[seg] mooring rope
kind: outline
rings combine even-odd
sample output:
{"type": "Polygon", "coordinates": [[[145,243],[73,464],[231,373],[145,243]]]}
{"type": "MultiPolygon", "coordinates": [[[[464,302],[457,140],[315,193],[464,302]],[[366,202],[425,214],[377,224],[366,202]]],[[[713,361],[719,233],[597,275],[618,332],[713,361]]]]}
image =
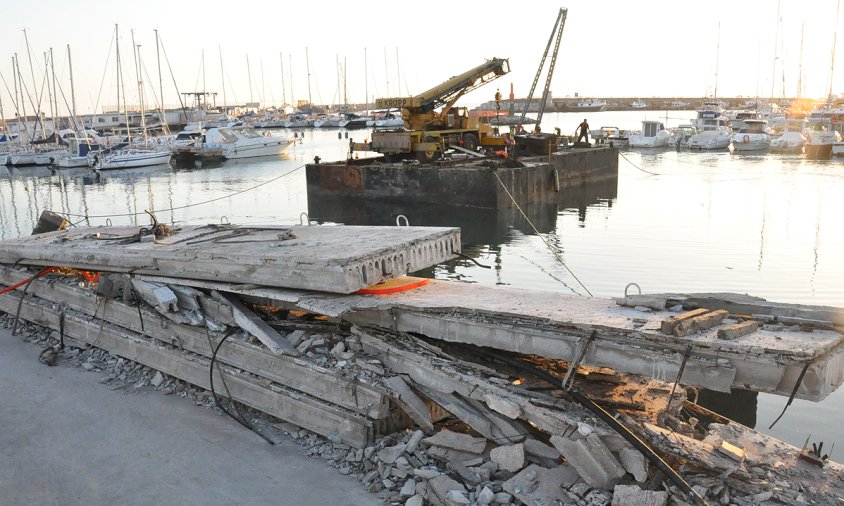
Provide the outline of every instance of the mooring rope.
{"type": "Polygon", "coordinates": [[[572,270],[569,268],[559,254],[544,237],[526,214],[505,185],[494,169],[492,172],[514,205],[531,227],[537,235],[544,243],[555,257],[559,263],[563,266],[589,295],[591,297],[595,296],[591,292],[572,270]]]}

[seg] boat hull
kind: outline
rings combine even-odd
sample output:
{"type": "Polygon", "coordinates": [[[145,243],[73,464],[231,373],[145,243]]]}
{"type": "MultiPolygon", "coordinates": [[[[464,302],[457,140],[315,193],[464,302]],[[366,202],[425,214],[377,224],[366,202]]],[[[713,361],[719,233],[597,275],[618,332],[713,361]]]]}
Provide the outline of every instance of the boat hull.
{"type": "Polygon", "coordinates": [[[126,155],[120,154],[107,158],[101,162],[98,168],[101,170],[108,170],[128,168],[133,168],[151,166],[164,164],[168,164],[172,156],[170,152],[153,152],[155,153],[131,154],[126,155]]]}
{"type": "Polygon", "coordinates": [[[294,141],[277,139],[273,142],[267,142],[262,144],[239,146],[235,146],[228,149],[223,152],[223,156],[227,159],[238,159],[267,156],[274,156],[282,154],[294,141]]]}
{"type": "Polygon", "coordinates": [[[809,143],[804,148],[806,157],[807,159],[816,160],[829,160],[832,158],[833,144],[815,144],[809,143]]]}

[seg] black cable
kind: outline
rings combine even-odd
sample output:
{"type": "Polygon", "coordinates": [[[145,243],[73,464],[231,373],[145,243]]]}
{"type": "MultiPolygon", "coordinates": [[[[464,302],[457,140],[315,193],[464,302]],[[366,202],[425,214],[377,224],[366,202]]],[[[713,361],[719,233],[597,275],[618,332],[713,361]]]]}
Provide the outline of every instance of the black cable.
{"type": "Polygon", "coordinates": [[[23,292],[18,304],[12,330],[12,336],[16,335],[20,314],[25,297],[28,289],[33,282],[40,277],[52,271],[53,269],[52,267],[48,267],[43,269],[38,273],[29,279],[24,287],[23,292]]]}
{"type": "Polygon", "coordinates": [[[490,266],[484,265],[480,263],[475,259],[469,256],[459,252],[456,252],[455,255],[461,258],[466,259],[472,262],[478,266],[479,267],[487,269],[492,269],[492,267],[490,266]]]}
{"type": "MultiPolygon", "coordinates": [[[[235,331],[225,334],[214,350],[211,359],[209,371],[209,379],[212,395],[219,407],[230,417],[246,428],[258,435],[270,444],[272,445],[276,444],[266,436],[258,431],[243,418],[236,416],[227,409],[225,405],[221,403],[215,390],[213,373],[214,371],[214,366],[218,352],[223,343],[235,332],[235,331]]],[[[237,409],[233,400],[230,396],[229,400],[233,406],[237,409]]]]}
{"type": "Polygon", "coordinates": [[[784,408],[780,414],[773,422],[769,427],[769,430],[782,418],[788,408],[792,403],[802,383],[802,381],[811,363],[811,362],[805,364],[796,382],[794,387],[784,408]]]}

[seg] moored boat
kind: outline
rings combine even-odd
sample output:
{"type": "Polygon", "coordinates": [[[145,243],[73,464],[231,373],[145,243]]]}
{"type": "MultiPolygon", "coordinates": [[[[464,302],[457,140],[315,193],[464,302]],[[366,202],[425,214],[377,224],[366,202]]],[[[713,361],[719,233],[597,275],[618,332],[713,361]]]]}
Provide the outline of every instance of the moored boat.
{"type": "Polygon", "coordinates": [[[741,152],[758,151],[768,150],[771,142],[770,137],[766,131],[767,125],[767,121],[759,119],[746,119],[744,124],[732,137],[732,145],[735,151],[741,152]]]}

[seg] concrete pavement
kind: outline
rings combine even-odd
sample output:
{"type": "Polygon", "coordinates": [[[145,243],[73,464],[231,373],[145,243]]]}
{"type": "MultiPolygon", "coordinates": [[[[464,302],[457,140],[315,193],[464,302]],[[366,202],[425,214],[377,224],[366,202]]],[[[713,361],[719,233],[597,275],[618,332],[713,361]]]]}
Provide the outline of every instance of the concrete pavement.
{"type": "Polygon", "coordinates": [[[189,400],[156,392],[124,394],[97,383],[102,375],[67,366],[48,367],[37,361],[41,348],[12,336],[9,329],[0,328],[0,489],[4,505],[221,504],[311,505],[316,504],[371,505],[382,504],[352,477],[342,475],[321,461],[306,457],[298,446],[287,439],[272,446],[230,419],[194,405],[189,400]]]}

